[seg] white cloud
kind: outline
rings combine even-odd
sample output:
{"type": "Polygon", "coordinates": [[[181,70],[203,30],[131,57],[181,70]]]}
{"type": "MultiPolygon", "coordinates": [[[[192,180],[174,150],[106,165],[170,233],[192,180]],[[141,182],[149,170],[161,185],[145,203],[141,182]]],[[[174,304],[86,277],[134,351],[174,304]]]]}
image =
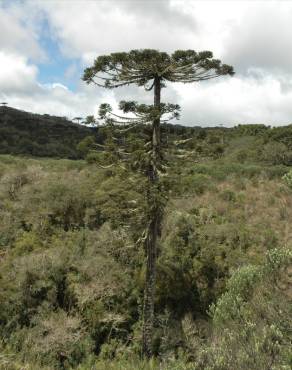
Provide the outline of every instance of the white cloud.
{"type": "Polygon", "coordinates": [[[169,51],[179,48],[188,48],[192,46],[196,30],[195,19],[184,11],[184,7],[173,4],[168,1],[120,1],[115,0],[105,1],[86,1],[86,7],[84,1],[72,1],[69,8],[67,2],[53,1],[48,2],[40,1],[38,4],[41,9],[46,12],[55,37],[62,43],[62,51],[66,56],[83,58],[87,63],[98,54],[138,48],[161,48],[169,51]]]}
{"type": "Polygon", "coordinates": [[[6,53],[0,51],[0,82],[1,90],[2,94],[9,94],[15,92],[21,94],[26,94],[31,93],[31,90],[36,88],[36,83],[37,75],[38,71],[35,65],[28,64],[27,58],[16,54],[6,53]]]}
{"type": "Polygon", "coordinates": [[[47,113],[53,115],[62,116],[66,116],[72,119],[73,117],[78,116],[84,117],[92,114],[97,115],[98,105],[102,102],[108,102],[115,105],[116,100],[114,97],[113,92],[104,90],[99,91],[89,86],[82,86],[75,92],[72,91],[65,86],[59,83],[47,84],[43,85],[35,82],[29,94],[22,95],[17,91],[11,92],[7,94],[0,93],[0,100],[8,102],[9,106],[24,110],[43,114],[47,113]]]}
{"type": "Polygon", "coordinates": [[[291,46],[292,28],[292,2],[276,2],[270,1],[266,3],[260,2],[251,3],[241,15],[240,19],[232,26],[232,32],[229,33],[224,46],[223,57],[236,66],[239,72],[246,73],[247,69],[251,67],[262,68],[278,75],[285,73],[292,73],[292,50],[291,46]]]}
{"type": "Polygon", "coordinates": [[[39,12],[37,12],[35,8],[29,6],[25,3],[11,2],[7,3],[8,6],[5,6],[5,1],[2,6],[0,5],[0,50],[12,53],[16,53],[35,60],[45,60],[45,53],[39,44],[39,30],[40,32],[39,24],[41,16],[39,12]]]}
{"type": "Polygon", "coordinates": [[[261,1],[215,1],[149,0],[73,1],[68,7],[68,1],[52,1],[35,0],[22,2],[7,2],[5,6],[0,5],[0,98],[19,108],[39,112],[73,117],[95,113],[100,102],[109,101],[115,104],[118,100],[125,99],[152,102],[152,95],[141,88],[131,87],[108,91],[79,82],[76,90],[72,91],[63,83],[66,79],[71,81],[79,70],[78,65],[80,59],[84,66],[89,66],[97,55],[137,48],[156,48],[170,52],[176,49],[212,50],[215,57],[222,58],[223,62],[233,64],[238,74],[232,78],[225,78],[202,83],[191,86],[174,84],[163,90],[163,101],[178,102],[182,108],[182,124],[201,125],[248,123],[286,124],[292,122],[292,52],[290,39],[292,32],[292,4],[288,2],[276,1],[265,2],[261,1]],[[51,82],[43,86],[38,80],[38,64],[40,60],[44,61],[45,53],[41,46],[41,39],[45,29],[56,42],[65,56],[73,60],[65,72],[62,84],[53,77],[51,82]],[[43,27],[43,21],[47,22],[49,29],[43,27]]]}
{"type": "Polygon", "coordinates": [[[49,90],[55,89],[58,90],[63,91],[61,90],[69,91],[68,87],[60,83],[52,83],[50,84],[43,84],[42,86],[43,88],[47,88],[49,90]]]}
{"type": "Polygon", "coordinates": [[[182,119],[185,124],[194,125],[210,125],[210,126],[222,124],[227,126],[231,126],[235,124],[254,123],[262,123],[271,125],[288,124],[292,124],[292,90],[283,91],[279,80],[269,75],[266,75],[259,79],[250,75],[246,77],[235,77],[228,79],[226,78],[208,83],[199,83],[194,86],[180,84],[175,87],[179,97],[179,102],[183,103],[184,109],[182,113],[182,119]]]}

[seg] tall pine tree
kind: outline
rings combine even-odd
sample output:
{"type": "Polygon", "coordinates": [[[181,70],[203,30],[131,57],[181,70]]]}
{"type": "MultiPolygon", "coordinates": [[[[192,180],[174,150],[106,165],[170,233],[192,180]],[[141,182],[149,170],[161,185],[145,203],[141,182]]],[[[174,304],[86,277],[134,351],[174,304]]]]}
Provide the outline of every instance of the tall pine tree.
{"type": "MultiPolygon", "coordinates": [[[[135,113],[142,123],[151,122],[151,137],[148,166],[146,173],[148,178],[147,202],[148,206],[148,223],[145,235],[146,267],[146,274],[144,296],[143,325],[143,354],[148,357],[152,357],[152,346],[154,319],[154,304],[156,276],[157,242],[159,237],[163,214],[163,191],[160,185],[160,172],[162,168],[163,155],[161,147],[161,137],[160,128],[162,115],[166,113],[177,116],[178,106],[161,104],[161,91],[168,82],[192,83],[211,79],[221,76],[234,74],[232,66],[220,63],[221,61],[213,58],[212,52],[208,51],[197,52],[193,50],[178,50],[171,54],[150,49],[143,49],[111,54],[97,57],[92,67],[86,68],[82,79],[88,83],[92,83],[98,86],[110,89],[133,84],[144,87],[146,91],[153,91],[154,99],[152,106],[139,105],[134,102],[123,102],[121,107],[125,113],[135,113]]],[[[104,105],[104,115],[110,113],[108,105],[104,105]]]]}

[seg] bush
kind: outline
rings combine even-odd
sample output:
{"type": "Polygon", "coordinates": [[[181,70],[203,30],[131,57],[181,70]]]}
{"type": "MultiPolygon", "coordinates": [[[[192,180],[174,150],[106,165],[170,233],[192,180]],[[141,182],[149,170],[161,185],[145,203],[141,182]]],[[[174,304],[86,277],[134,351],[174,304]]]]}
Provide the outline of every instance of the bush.
{"type": "Polygon", "coordinates": [[[78,152],[81,156],[83,158],[85,158],[92,148],[94,143],[95,143],[95,137],[93,136],[87,136],[80,142],[79,143],[76,148],[78,152]]]}
{"type": "Polygon", "coordinates": [[[90,153],[89,151],[85,158],[87,163],[90,164],[100,163],[101,161],[101,156],[102,154],[98,152],[94,151],[90,151],[90,153]]]}
{"type": "Polygon", "coordinates": [[[262,160],[272,165],[285,165],[289,166],[292,165],[292,151],[288,149],[286,145],[282,143],[278,142],[270,142],[265,145],[261,155],[262,160]]]}
{"type": "Polygon", "coordinates": [[[57,311],[43,316],[42,314],[35,317],[31,328],[24,328],[15,332],[11,339],[11,343],[17,348],[21,348],[23,361],[37,362],[41,366],[48,366],[54,369],[67,369],[72,366],[76,367],[93,348],[92,340],[86,335],[86,331],[82,324],[81,319],[75,316],[69,316],[65,311],[57,311]]]}
{"type": "Polygon", "coordinates": [[[288,370],[291,364],[291,354],[290,350],[292,338],[289,329],[292,321],[287,303],[287,298],[291,298],[289,268],[292,261],[291,251],[285,250],[271,250],[267,255],[266,263],[262,266],[247,266],[240,269],[232,276],[227,286],[227,291],[211,309],[215,330],[213,346],[204,353],[202,363],[203,369],[226,370],[236,368],[242,370],[256,370],[261,369],[288,370]]]}

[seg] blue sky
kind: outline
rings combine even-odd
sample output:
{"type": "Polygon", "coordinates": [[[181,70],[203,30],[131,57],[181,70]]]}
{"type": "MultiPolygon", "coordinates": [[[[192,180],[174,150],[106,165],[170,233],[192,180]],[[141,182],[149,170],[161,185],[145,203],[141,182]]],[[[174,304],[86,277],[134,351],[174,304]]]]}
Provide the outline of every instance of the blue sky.
{"type": "Polygon", "coordinates": [[[116,105],[120,99],[133,99],[147,102],[152,97],[140,88],[132,87],[109,91],[86,85],[81,80],[83,69],[91,64],[96,56],[112,52],[140,48],[153,48],[171,52],[177,49],[212,50],[215,57],[235,67],[236,75],[232,78],[225,78],[193,85],[173,84],[163,91],[163,101],[178,103],[182,108],[181,123],[189,125],[213,125],[222,124],[228,126],[240,123],[266,123],[272,125],[292,123],[292,52],[291,48],[292,26],[292,3],[281,1],[225,1],[129,0],[94,1],[84,0],[29,0],[25,1],[0,0],[0,100],[7,100],[11,106],[25,110],[71,117],[96,114],[98,105],[106,101],[116,105]]]}
{"type": "Polygon", "coordinates": [[[53,38],[51,33],[49,29],[48,22],[44,21],[43,23],[41,39],[40,40],[40,45],[46,52],[48,60],[42,63],[38,64],[39,72],[39,82],[46,84],[56,82],[66,83],[65,73],[68,68],[72,62],[72,60],[65,58],[62,54],[57,40],[53,38]]]}
{"type": "Polygon", "coordinates": [[[70,58],[63,54],[61,49],[61,45],[51,29],[47,18],[44,18],[41,27],[41,33],[39,43],[41,47],[46,53],[46,60],[41,63],[38,63],[39,77],[38,79],[40,83],[45,85],[55,83],[59,83],[67,86],[70,90],[75,91],[83,73],[84,68],[80,62],[80,58],[70,58]]]}

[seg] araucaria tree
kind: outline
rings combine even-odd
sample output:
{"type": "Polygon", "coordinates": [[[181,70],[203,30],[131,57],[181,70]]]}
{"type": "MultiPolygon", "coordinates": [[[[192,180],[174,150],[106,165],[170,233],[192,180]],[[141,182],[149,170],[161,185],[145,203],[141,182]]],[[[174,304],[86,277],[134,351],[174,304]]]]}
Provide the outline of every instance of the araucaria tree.
{"type": "MultiPolygon", "coordinates": [[[[110,89],[133,84],[144,87],[146,91],[153,91],[154,97],[153,106],[139,105],[134,102],[123,102],[121,106],[125,113],[132,112],[143,123],[151,123],[151,140],[148,152],[148,166],[147,170],[148,184],[147,198],[148,208],[148,222],[145,237],[146,265],[146,274],[144,296],[143,321],[143,354],[148,357],[152,356],[152,343],[154,320],[154,306],[156,275],[157,243],[159,237],[163,214],[163,196],[160,184],[160,173],[163,167],[163,155],[161,147],[160,127],[162,114],[169,113],[172,117],[177,115],[178,106],[161,104],[161,90],[170,82],[192,83],[211,79],[225,75],[234,75],[233,68],[217,59],[213,59],[212,52],[208,51],[197,52],[192,50],[178,50],[171,54],[150,49],[143,49],[111,54],[97,57],[92,67],[85,69],[83,78],[88,84],[93,83],[98,86],[110,89]]],[[[103,112],[104,116],[111,113],[106,104],[103,112]]]]}

